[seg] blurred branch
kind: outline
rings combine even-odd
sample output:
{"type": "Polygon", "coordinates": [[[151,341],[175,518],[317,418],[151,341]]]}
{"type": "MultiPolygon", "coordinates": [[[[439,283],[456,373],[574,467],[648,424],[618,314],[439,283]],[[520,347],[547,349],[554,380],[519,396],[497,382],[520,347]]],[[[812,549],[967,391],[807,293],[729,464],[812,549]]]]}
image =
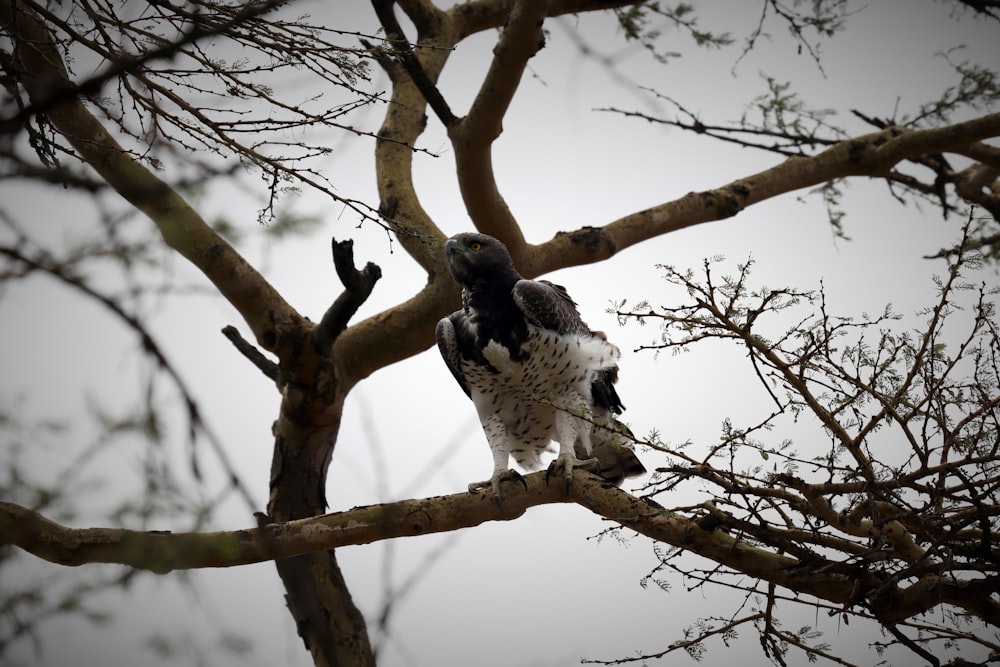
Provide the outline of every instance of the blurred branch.
{"type": "MultiPolygon", "coordinates": [[[[0,254],[9,258],[33,271],[39,271],[55,278],[83,294],[88,298],[101,304],[140,338],[143,351],[151,357],[162,371],[166,373],[176,387],[184,403],[188,426],[188,436],[193,445],[199,433],[203,434],[214,451],[227,475],[233,488],[237,490],[250,512],[258,510],[259,506],[239,476],[223,444],[203,420],[198,403],[187,384],[143,322],[128,312],[115,300],[94,290],[81,279],[65,272],[43,260],[31,258],[18,248],[0,246],[0,254]]],[[[197,467],[192,460],[193,473],[198,477],[197,467]]]]}

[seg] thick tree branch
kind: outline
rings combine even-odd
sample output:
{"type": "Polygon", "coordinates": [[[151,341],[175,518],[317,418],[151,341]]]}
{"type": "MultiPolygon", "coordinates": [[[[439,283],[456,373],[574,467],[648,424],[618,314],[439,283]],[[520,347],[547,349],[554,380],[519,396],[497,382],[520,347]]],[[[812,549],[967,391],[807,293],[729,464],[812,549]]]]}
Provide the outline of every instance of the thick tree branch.
{"type": "MultiPolygon", "coordinates": [[[[527,475],[527,493],[511,485],[500,509],[486,495],[458,494],[375,505],[246,530],[211,533],[142,532],[119,529],[74,529],[61,526],[32,511],[11,503],[0,503],[0,544],[12,544],[49,561],[71,566],[101,562],[119,563],[156,572],[195,568],[228,567],[307,554],[349,545],[366,544],[387,539],[469,528],[488,521],[513,520],[535,505],[574,502],[601,516],[654,539],[694,552],[725,566],[798,593],[811,595],[838,604],[855,604],[858,589],[877,590],[884,585],[872,574],[860,580],[746,543],[721,530],[700,528],[697,518],[686,517],[633,496],[583,471],[576,472],[568,495],[560,485],[546,485],[544,472],[527,475]]],[[[887,621],[901,621],[946,602],[965,609],[991,624],[999,624],[998,606],[990,599],[992,588],[950,578],[924,577],[910,587],[881,593],[872,611],[887,621]]]]}
{"type": "MultiPolygon", "coordinates": [[[[119,563],[157,572],[197,568],[234,566],[295,556],[348,545],[366,544],[386,539],[457,530],[493,520],[512,520],[535,505],[575,502],[600,515],[646,534],[769,579],[792,582],[795,560],[744,544],[720,531],[708,531],[698,528],[694,521],[641,500],[583,471],[576,472],[568,495],[560,485],[546,485],[544,471],[526,476],[528,492],[512,487],[507,489],[502,510],[488,496],[465,493],[376,505],[247,530],[213,533],[142,532],[119,529],[74,529],[63,527],[28,509],[8,503],[0,503],[0,533],[4,544],[14,545],[52,562],[70,566],[101,562],[119,563]]],[[[838,599],[834,589],[845,585],[839,578],[826,576],[815,579],[807,588],[819,591],[836,583],[828,592],[838,599]]]]}
{"type": "MultiPolygon", "coordinates": [[[[683,228],[732,217],[749,206],[777,196],[842,177],[878,175],[898,163],[924,153],[965,153],[971,150],[980,154],[992,152],[992,147],[979,142],[1000,136],[1000,114],[992,114],[969,121],[927,130],[907,130],[895,127],[841,142],[813,157],[790,158],[769,169],[711,190],[688,194],[681,198],[623,217],[602,228],[587,227],[561,234],[525,254],[519,267],[524,276],[534,277],[562,268],[601,261],[632,245],[683,228]],[[909,141],[892,141],[903,134],[919,135],[909,141]]],[[[383,323],[397,323],[403,327],[420,326],[424,337],[409,337],[413,350],[386,345],[385,354],[352,364],[352,376],[359,379],[384,366],[421,351],[433,343],[433,324],[457,304],[457,296],[449,277],[441,270],[440,245],[445,237],[438,231],[439,241],[424,246],[424,261],[430,258],[431,282],[412,299],[348,330],[345,335],[352,346],[379,336],[383,323]]],[[[412,186],[409,171],[400,169],[392,174],[406,174],[406,184],[412,186]]],[[[397,192],[399,181],[389,178],[389,188],[397,192]]],[[[407,190],[417,205],[415,191],[407,190]]],[[[388,146],[379,150],[396,150],[388,146]]]]}
{"type": "Polygon", "coordinates": [[[501,35],[493,51],[493,59],[480,88],[462,124],[462,128],[456,131],[465,142],[480,147],[486,147],[493,143],[502,131],[502,122],[517,90],[528,62],[544,45],[543,23],[548,13],[549,2],[520,0],[515,3],[501,35]]]}
{"type": "Polygon", "coordinates": [[[525,245],[523,234],[500,193],[493,170],[492,145],[502,132],[502,120],[509,107],[528,62],[545,43],[542,28],[550,3],[533,0],[522,0],[516,2],[496,47],[491,65],[468,114],[448,129],[455,153],[458,182],[466,208],[475,226],[481,231],[501,239],[507,246],[516,263],[520,260],[525,245]]]}
{"type": "Polygon", "coordinates": [[[522,274],[533,276],[563,268],[601,261],[626,248],[654,237],[699,224],[732,217],[752,205],[780,195],[841,178],[856,176],[881,177],[899,162],[930,153],[964,153],[979,142],[1000,136],[1000,114],[991,114],[971,120],[926,130],[911,130],[895,127],[843,141],[814,156],[789,158],[771,168],[711,190],[690,193],[681,198],[625,216],[601,228],[586,228],[559,235],[529,254],[521,267],[522,274]]]}

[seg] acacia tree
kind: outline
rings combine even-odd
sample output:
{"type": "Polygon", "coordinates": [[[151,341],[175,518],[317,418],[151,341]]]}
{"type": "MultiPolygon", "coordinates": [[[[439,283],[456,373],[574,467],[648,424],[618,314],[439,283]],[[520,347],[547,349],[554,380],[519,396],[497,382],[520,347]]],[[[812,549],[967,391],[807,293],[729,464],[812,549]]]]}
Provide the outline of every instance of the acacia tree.
{"type": "MultiPolygon", "coordinates": [[[[735,572],[752,579],[737,586],[764,599],[760,609],[710,627],[671,649],[695,651],[705,638],[754,623],[768,657],[780,664],[791,647],[838,661],[829,649],[779,626],[773,609],[791,596],[807,596],[817,608],[879,622],[900,643],[935,663],[929,640],[966,641],[997,650],[996,642],[951,622],[924,623],[914,619],[938,607],[997,626],[996,553],[992,543],[998,415],[995,315],[986,288],[975,303],[965,341],[951,354],[938,344],[963,269],[976,254],[995,248],[1000,150],[986,142],[1000,135],[1000,116],[990,112],[999,92],[991,70],[955,61],[956,85],[903,120],[856,112],[874,131],[851,137],[772,82],[760,122],[718,123],[702,119],[675,100],[675,117],[617,111],[784,157],[769,169],[532,246],[509,209],[493,171],[492,149],[531,58],[544,46],[548,18],[594,11],[613,11],[626,36],[656,51],[652,20],[668,21],[707,46],[725,46],[733,37],[701,31],[689,8],[627,2],[469,2],[442,9],[425,0],[372,3],[383,32],[344,47],[346,34],[272,13],[282,3],[77,3],[61,8],[24,0],[0,0],[6,97],[3,148],[11,177],[29,177],[96,191],[110,188],[151,220],[161,239],[121,242],[109,217],[104,255],[127,264],[163,247],[188,259],[242,318],[257,346],[227,328],[234,345],[279,388],[269,502],[256,528],[227,533],[176,533],[64,528],[35,508],[5,502],[0,517],[3,541],[59,564],[110,562],[158,572],[275,560],[298,631],[316,664],[374,664],[367,628],[337,564],[334,548],[515,518],[532,505],[570,501],[667,545],[661,564],[716,583],[735,572]],[[846,335],[883,327],[890,315],[858,323],[829,315],[805,316],[785,332],[760,334],[766,316],[823,296],[792,290],[752,290],[746,266],[721,282],[707,265],[702,278],[669,268],[668,279],[686,288],[693,302],[670,309],[620,309],[620,317],[663,320],[667,348],[719,337],[745,345],[776,410],[755,429],[733,429],[704,457],[649,439],[644,445],[669,456],[640,498],[578,471],[568,492],[529,474],[525,492],[510,490],[501,509],[486,498],[465,494],[397,502],[326,514],[326,481],[347,394],[370,374],[428,348],[436,320],[457,307],[458,294],[441,261],[446,231],[422,208],[414,180],[413,155],[429,121],[446,127],[463,203],[476,228],[504,240],[522,274],[529,277],[605,259],[626,248],[689,226],[728,218],[760,202],[805,188],[819,188],[837,226],[839,187],[849,177],[883,178],[898,199],[932,199],[948,215],[976,203],[986,215],[971,218],[961,243],[944,251],[952,266],[924,330],[913,336],[879,333],[877,343],[846,335]],[[374,264],[357,269],[350,241],[333,242],[333,261],[344,289],[316,324],[303,317],[181,194],[205,175],[226,176],[230,158],[265,175],[264,221],[272,218],[286,186],[315,188],[386,230],[426,273],[427,282],[415,296],[363,321],[348,324],[382,275],[374,264]],[[345,120],[359,104],[386,102],[383,124],[374,135],[378,205],[343,196],[313,165],[324,146],[286,138],[299,128],[333,128],[364,135],[345,120]],[[436,83],[464,39],[497,30],[492,62],[467,110],[456,110],[436,83]],[[832,444],[818,459],[765,445],[755,436],[787,414],[817,416],[832,444]],[[293,67],[307,70],[345,100],[284,101],[268,87],[293,67]],[[706,501],[695,507],[666,509],[653,497],[694,479],[709,483],[706,501]],[[876,454],[871,442],[889,425],[900,432],[910,451],[900,462],[876,454]],[[368,58],[387,74],[392,87],[385,101],[359,87],[368,58]],[[774,457],[783,467],[766,470],[743,462],[747,450],[774,457]],[[219,39],[254,55],[229,61],[211,50],[219,39]],[[708,572],[677,563],[684,552],[694,552],[716,563],[708,572]],[[74,76],[69,65],[97,60],[98,75],[74,76]],[[236,104],[243,99],[266,103],[266,112],[236,104]]],[[[55,262],[26,230],[9,222],[14,239],[2,248],[11,277],[46,272],[106,306],[143,337],[143,346],[182,389],[190,428],[211,441],[197,406],[128,302],[88,284],[73,266],[99,251],[55,262]]],[[[814,3],[808,13],[766,0],[761,15],[786,24],[803,48],[819,58],[815,40],[840,31],[849,9],[842,2],[814,3]]],[[[958,3],[990,20],[998,18],[991,3],[958,3]]],[[[744,42],[749,49],[763,33],[759,26],[744,42]]]]}

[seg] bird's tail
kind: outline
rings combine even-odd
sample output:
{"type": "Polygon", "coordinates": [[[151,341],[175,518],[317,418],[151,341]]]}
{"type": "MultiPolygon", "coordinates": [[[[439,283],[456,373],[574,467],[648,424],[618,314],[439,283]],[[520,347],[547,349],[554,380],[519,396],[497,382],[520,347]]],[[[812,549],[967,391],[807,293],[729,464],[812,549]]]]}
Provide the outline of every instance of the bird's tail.
{"type": "MultiPolygon", "coordinates": [[[[624,479],[641,475],[647,471],[634,450],[635,437],[625,424],[611,417],[605,425],[595,425],[591,438],[592,446],[590,457],[598,459],[600,466],[599,476],[620,486],[624,479]]],[[[586,454],[581,451],[582,447],[577,443],[577,457],[586,458],[586,454]]]]}

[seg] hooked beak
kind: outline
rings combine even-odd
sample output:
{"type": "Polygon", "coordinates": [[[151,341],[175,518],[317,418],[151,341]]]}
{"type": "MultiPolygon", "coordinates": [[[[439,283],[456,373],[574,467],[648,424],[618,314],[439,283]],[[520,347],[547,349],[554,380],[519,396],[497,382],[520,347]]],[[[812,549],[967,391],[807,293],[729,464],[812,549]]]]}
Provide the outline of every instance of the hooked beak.
{"type": "Polygon", "coordinates": [[[448,239],[445,244],[445,263],[454,280],[461,285],[462,284],[462,275],[463,271],[460,267],[464,253],[464,249],[462,245],[459,241],[452,239],[448,239]]]}

